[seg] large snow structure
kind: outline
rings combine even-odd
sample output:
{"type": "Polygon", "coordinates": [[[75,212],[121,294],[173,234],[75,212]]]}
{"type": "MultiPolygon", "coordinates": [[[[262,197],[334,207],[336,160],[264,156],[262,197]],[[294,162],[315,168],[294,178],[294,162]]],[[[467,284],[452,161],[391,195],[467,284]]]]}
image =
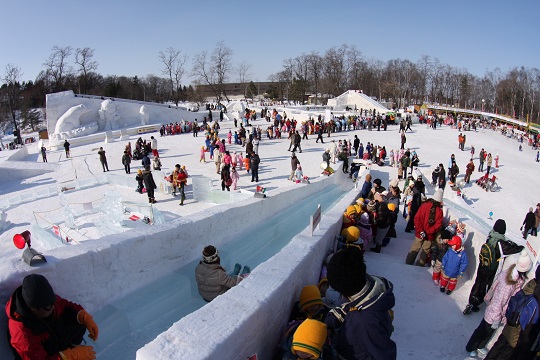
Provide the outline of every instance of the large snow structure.
{"type": "Polygon", "coordinates": [[[338,110],[345,110],[346,107],[355,108],[359,110],[362,109],[366,109],[370,110],[375,109],[378,113],[386,114],[389,110],[378,102],[362,92],[361,90],[349,90],[344,93],[333,99],[328,99],[327,105],[333,107],[335,111],[338,110]]]}

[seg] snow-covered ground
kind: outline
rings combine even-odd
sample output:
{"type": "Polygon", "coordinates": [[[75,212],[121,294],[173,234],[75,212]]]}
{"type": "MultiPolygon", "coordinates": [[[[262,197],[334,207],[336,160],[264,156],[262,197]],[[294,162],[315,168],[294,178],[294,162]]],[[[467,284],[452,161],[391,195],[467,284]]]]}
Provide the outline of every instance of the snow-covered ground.
{"type": "MultiPolygon", "coordinates": [[[[135,173],[141,162],[133,162],[131,175],[125,174],[120,160],[126,141],[117,141],[109,143],[97,143],[71,148],[72,158],[66,159],[63,151],[49,151],[48,156],[49,164],[43,165],[36,147],[28,146],[28,154],[15,163],[7,159],[14,151],[0,151],[1,183],[0,202],[16,197],[24,200],[20,205],[10,206],[6,212],[8,227],[2,234],[0,244],[1,274],[0,301],[5,302],[16,284],[11,274],[20,273],[20,280],[29,267],[20,260],[22,251],[13,246],[12,237],[35,224],[62,218],[63,212],[59,196],[48,196],[34,201],[32,197],[50,187],[70,183],[75,180],[98,179],[103,174],[96,150],[102,145],[107,154],[110,172],[131,182],[131,187],[95,181],[97,185],[78,190],[65,192],[65,201],[75,207],[86,203],[99,204],[106,193],[115,192],[125,201],[148,204],[146,194],[135,193],[135,173]],[[6,171],[14,175],[6,177],[6,171]]],[[[519,228],[528,209],[540,201],[540,190],[535,186],[540,170],[540,164],[535,162],[536,152],[524,144],[522,153],[517,142],[491,130],[468,131],[465,151],[459,151],[457,141],[458,131],[445,126],[432,130],[423,125],[414,125],[412,133],[407,133],[407,147],[417,152],[420,158],[418,170],[424,174],[427,183],[434,166],[439,163],[446,165],[453,152],[462,173],[458,178],[462,178],[472,145],[476,148],[475,163],[478,168],[478,154],[481,148],[501,158],[499,168],[492,167],[492,174],[496,175],[500,191],[487,193],[473,183],[481,173],[475,172],[469,185],[465,188],[466,200],[457,197],[448,187],[444,197],[454,213],[467,215],[463,218],[472,218],[470,225],[479,231],[490,229],[496,219],[506,219],[508,237],[518,243],[522,242],[519,228]]],[[[464,345],[482,317],[481,313],[465,317],[460,313],[466,302],[472,281],[461,281],[453,296],[441,295],[432,284],[428,270],[403,265],[406,254],[414,236],[403,232],[405,224],[401,216],[397,226],[398,236],[383,251],[382,255],[368,253],[366,259],[370,273],[386,276],[394,283],[397,300],[394,339],[398,345],[398,358],[403,359],[427,359],[437,356],[447,359],[465,358],[464,345]],[[450,325],[456,327],[456,332],[447,332],[450,325]],[[420,313],[425,320],[417,321],[420,313]]],[[[251,176],[241,169],[238,185],[241,190],[254,191],[257,185],[265,187],[268,195],[289,187],[296,187],[296,192],[304,191],[302,187],[287,180],[290,170],[289,139],[268,140],[264,134],[259,149],[261,164],[259,183],[251,183],[251,176]]],[[[144,140],[154,135],[158,140],[164,172],[170,172],[176,163],[186,166],[190,176],[201,175],[214,179],[215,186],[219,187],[219,178],[213,162],[199,162],[199,151],[204,142],[203,132],[194,138],[191,133],[161,137],[156,133],[143,135],[144,140]]],[[[313,179],[319,176],[322,153],[330,140],[353,140],[355,133],[365,146],[368,142],[386,146],[387,151],[399,148],[400,139],[397,126],[390,126],[387,131],[352,131],[333,134],[331,138],[325,137],[325,144],[315,143],[315,135],[302,142],[303,152],[297,154],[306,175],[313,179]]],[[[95,241],[102,235],[94,224],[100,221],[99,214],[76,218],[76,228],[67,234],[73,241],[57,250],[51,250],[46,253],[54,262],[59,250],[64,256],[97,250],[103,246],[103,240],[95,241]]],[[[184,206],[179,206],[179,199],[166,194],[157,193],[155,208],[164,214],[167,224],[194,216],[201,218],[216,208],[216,204],[193,200],[191,180],[187,188],[187,200],[184,206]]],[[[397,177],[397,168],[373,166],[371,171],[374,178],[380,177],[386,187],[390,180],[397,177]]],[[[137,237],[151,230],[139,220],[129,223],[123,238],[137,237]]],[[[54,283],[58,293],[78,293],[66,287],[75,285],[54,283]]],[[[220,133],[224,138],[229,129],[235,130],[232,122],[222,122],[220,133]]],[[[260,118],[252,124],[263,127],[263,132],[269,124],[260,118]]],[[[239,145],[226,145],[230,151],[243,151],[239,145]]],[[[90,309],[97,310],[98,304],[82,304],[90,309]]],[[[78,274],[77,283],[85,283],[84,275],[78,274]]],[[[108,291],[96,285],[90,291],[108,291]]],[[[339,169],[334,176],[347,176],[339,169]]],[[[144,263],[144,259],[132,258],[131,261],[144,263]]],[[[42,251],[37,241],[33,246],[42,251]]],[[[131,137],[132,146],[138,137],[131,137]]],[[[201,252],[199,247],[190,252],[201,252]]],[[[469,274],[474,274],[474,269],[469,269],[469,274]]],[[[228,212],[221,210],[226,218],[228,212]]]]}

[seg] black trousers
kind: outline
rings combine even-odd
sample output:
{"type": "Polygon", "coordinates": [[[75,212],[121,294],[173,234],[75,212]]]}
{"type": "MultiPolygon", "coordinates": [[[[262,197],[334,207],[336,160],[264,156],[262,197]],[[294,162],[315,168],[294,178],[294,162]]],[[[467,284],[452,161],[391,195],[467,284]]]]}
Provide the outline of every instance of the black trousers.
{"type": "Polygon", "coordinates": [[[495,330],[491,328],[491,324],[487,323],[483,317],[482,321],[474,331],[466,346],[467,353],[468,352],[476,351],[478,349],[484,348],[489,341],[495,330]]]}
{"type": "Polygon", "coordinates": [[[496,270],[495,272],[483,266],[480,266],[477,271],[477,275],[469,297],[469,304],[478,307],[482,303],[487,291],[488,291],[492,284],[495,276],[496,270]]]}

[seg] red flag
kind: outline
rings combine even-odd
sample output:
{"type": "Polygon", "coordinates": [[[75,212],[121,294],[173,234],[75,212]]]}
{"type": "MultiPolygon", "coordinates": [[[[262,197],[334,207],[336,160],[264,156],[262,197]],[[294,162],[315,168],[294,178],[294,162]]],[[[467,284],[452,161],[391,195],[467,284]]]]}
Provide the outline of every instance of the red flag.
{"type": "Polygon", "coordinates": [[[136,221],[141,218],[136,215],[132,215],[128,218],[133,221],[136,221]]]}
{"type": "Polygon", "coordinates": [[[54,232],[56,235],[60,235],[60,233],[59,226],[53,225],[53,227],[52,227],[54,232]]]}

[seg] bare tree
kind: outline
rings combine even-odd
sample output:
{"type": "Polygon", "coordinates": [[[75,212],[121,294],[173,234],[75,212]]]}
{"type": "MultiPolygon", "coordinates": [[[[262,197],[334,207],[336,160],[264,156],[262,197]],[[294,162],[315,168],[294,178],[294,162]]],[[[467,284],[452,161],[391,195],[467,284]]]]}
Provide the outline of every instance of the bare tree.
{"type": "Polygon", "coordinates": [[[198,83],[208,85],[214,94],[218,102],[221,102],[223,97],[228,100],[224,85],[230,74],[232,58],[232,50],[225,45],[223,41],[219,41],[210,56],[204,51],[195,55],[193,63],[192,74],[198,83]]]}
{"type": "Polygon", "coordinates": [[[72,53],[72,49],[70,46],[64,47],[54,46],[50,55],[43,65],[46,67],[46,72],[47,76],[51,78],[53,87],[51,91],[60,91],[65,90],[65,80],[72,71],[70,66],[68,65],[67,60],[72,53]]]}
{"type": "Polygon", "coordinates": [[[17,118],[17,114],[21,109],[21,89],[20,80],[22,76],[21,69],[12,64],[7,64],[2,79],[4,86],[2,86],[1,102],[2,106],[9,115],[9,117],[13,125],[14,132],[17,137],[18,142],[22,144],[17,118]]]}
{"type": "MultiPolygon", "coordinates": [[[[250,79],[253,75],[250,70],[251,70],[251,65],[245,60],[236,66],[236,70],[238,74],[238,79],[239,81],[242,85],[246,85],[248,80],[250,80],[250,79]]],[[[248,87],[246,86],[245,86],[244,95],[245,96],[246,96],[248,87]]]]}
{"type": "Polygon", "coordinates": [[[180,99],[181,85],[181,81],[186,71],[185,69],[185,65],[188,59],[187,54],[182,54],[182,52],[171,47],[169,47],[164,51],[160,51],[158,57],[165,67],[162,71],[162,74],[168,76],[170,83],[170,96],[177,106],[180,99]]]}
{"type": "Polygon", "coordinates": [[[95,72],[98,67],[98,63],[93,60],[94,54],[94,50],[87,47],[83,48],[77,48],[75,52],[75,62],[78,66],[79,78],[79,93],[87,94],[89,87],[91,74],[95,72]]]}

